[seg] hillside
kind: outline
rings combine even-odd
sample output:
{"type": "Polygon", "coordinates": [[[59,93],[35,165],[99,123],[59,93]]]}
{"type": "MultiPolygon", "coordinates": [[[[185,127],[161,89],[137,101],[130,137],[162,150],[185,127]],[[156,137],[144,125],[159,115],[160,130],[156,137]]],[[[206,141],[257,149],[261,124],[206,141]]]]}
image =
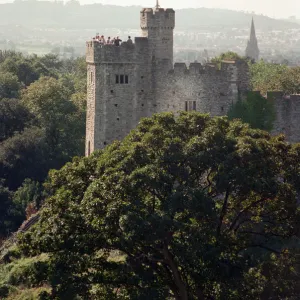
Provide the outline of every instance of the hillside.
{"type": "MultiPolygon", "coordinates": [[[[139,22],[138,13],[142,7],[134,6],[126,7],[109,5],[95,4],[82,6],[75,2],[64,5],[60,2],[40,1],[20,1],[12,3],[0,4],[0,25],[20,25],[28,27],[47,27],[73,29],[116,28],[139,28],[139,22]]],[[[249,23],[252,15],[247,13],[221,9],[198,8],[200,9],[187,9],[177,10],[177,29],[225,28],[223,27],[232,28],[236,27],[238,28],[249,27],[249,23]]],[[[274,30],[296,28],[300,28],[300,24],[293,23],[288,21],[277,20],[264,16],[258,15],[255,18],[257,26],[263,30],[274,30]]]]}

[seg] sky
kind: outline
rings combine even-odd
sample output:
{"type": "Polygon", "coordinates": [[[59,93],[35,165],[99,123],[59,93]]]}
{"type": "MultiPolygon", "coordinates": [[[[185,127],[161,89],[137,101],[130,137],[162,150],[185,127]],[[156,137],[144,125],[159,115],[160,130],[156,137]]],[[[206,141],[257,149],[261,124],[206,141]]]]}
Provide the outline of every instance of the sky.
{"type": "MultiPolygon", "coordinates": [[[[300,0],[159,0],[162,7],[182,8],[191,7],[205,7],[222,8],[236,10],[242,10],[256,13],[278,18],[293,16],[300,18],[300,0]]],[[[106,4],[113,4],[126,6],[127,5],[138,5],[146,7],[151,7],[155,6],[156,0],[87,0],[78,0],[83,4],[92,3],[94,2],[106,4]]]]}
{"type": "MultiPolygon", "coordinates": [[[[262,14],[276,18],[286,18],[291,16],[295,16],[300,20],[300,0],[159,0],[162,7],[169,7],[177,9],[182,8],[200,7],[219,8],[242,11],[253,12],[257,14],[262,14]]],[[[97,3],[119,5],[126,6],[133,5],[137,5],[145,7],[154,7],[157,0],[79,0],[81,4],[86,4],[97,3]]],[[[15,0],[0,0],[0,3],[12,2],[15,0]]],[[[66,2],[71,0],[57,0],[66,2]]],[[[54,0],[43,0],[46,1],[56,1],[54,0]]]]}

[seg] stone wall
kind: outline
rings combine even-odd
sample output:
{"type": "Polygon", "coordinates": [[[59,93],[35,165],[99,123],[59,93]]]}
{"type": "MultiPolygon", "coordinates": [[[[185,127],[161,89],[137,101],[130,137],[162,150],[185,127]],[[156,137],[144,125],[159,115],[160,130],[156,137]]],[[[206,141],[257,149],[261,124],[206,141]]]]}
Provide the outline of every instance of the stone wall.
{"type": "Polygon", "coordinates": [[[294,143],[300,142],[300,132],[299,128],[300,112],[300,95],[286,95],[282,92],[269,92],[267,95],[268,100],[272,101],[274,105],[276,117],[274,124],[274,128],[271,134],[285,134],[286,138],[289,142],[294,143]]]}
{"type": "Polygon", "coordinates": [[[140,24],[141,28],[142,36],[149,39],[149,44],[151,55],[155,57],[156,60],[169,59],[173,64],[173,31],[175,27],[175,11],[172,9],[165,9],[161,8],[155,9],[150,8],[146,8],[141,10],[140,17],[140,24]]]}
{"type": "Polygon", "coordinates": [[[226,114],[230,107],[238,98],[238,94],[237,68],[234,62],[222,63],[222,67],[220,71],[214,66],[207,65],[203,66],[199,63],[193,63],[188,66],[183,63],[175,63],[174,68],[168,71],[164,66],[156,65],[157,71],[155,78],[155,93],[157,112],[170,111],[181,111],[186,110],[186,101],[195,101],[197,111],[204,113],[209,113],[214,116],[226,114]]]}

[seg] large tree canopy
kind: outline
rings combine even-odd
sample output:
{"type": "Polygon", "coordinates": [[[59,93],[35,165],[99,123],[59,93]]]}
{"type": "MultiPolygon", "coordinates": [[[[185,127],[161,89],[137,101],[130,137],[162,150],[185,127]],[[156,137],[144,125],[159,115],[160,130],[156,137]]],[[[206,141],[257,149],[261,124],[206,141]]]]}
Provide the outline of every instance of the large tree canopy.
{"type": "Polygon", "coordinates": [[[299,293],[299,276],[296,255],[299,251],[299,204],[297,198],[299,184],[300,146],[287,144],[282,137],[272,137],[266,132],[251,129],[246,125],[236,121],[231,123],[226,117],[213,118],[194,112],[175,116],[171,113],[159,114],[142,120],[123,142],[117,142],[87,158],[77,158],[59,171],[52,171],[47,189],[52,194],[42,210],[39,223],[27,233],[20,237],[20,245],[24,252],[32,255],[42,252],[50,253],[52,268],[52,296],[58,299],[74,299],[77,294],[86,299],[295,299],[299,293]]]}

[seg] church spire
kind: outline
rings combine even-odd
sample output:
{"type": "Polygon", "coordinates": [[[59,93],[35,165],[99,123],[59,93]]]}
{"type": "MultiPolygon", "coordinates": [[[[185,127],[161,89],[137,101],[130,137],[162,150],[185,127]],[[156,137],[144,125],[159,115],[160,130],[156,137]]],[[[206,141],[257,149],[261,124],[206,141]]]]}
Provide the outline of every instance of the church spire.
{"type": "Polygon", "coordinates": [[[254,21],[253,16],[252,18],[251,27],[250,38],[247,45],[246,52],[246,57],[250,58],[255,61],[258,61],[259,57],[259,51],[258,44],[256,36],[254,21]]]}
{"type": "Polygon", "coordinates": [[[253,17],[252,16],[251,28],[250,37],[250,41],[252,38],[252,40],[256,39],[256,35],[254,21],[253,17]]]}

